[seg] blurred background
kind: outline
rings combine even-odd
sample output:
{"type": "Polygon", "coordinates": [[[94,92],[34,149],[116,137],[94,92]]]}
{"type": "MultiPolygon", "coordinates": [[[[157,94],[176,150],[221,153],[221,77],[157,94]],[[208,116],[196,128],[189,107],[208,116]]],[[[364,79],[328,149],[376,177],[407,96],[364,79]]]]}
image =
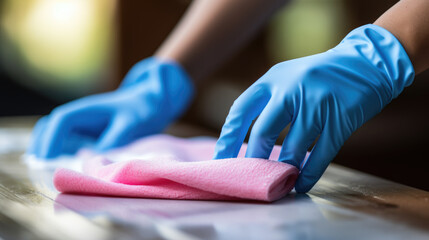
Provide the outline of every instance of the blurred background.
{"type": "MultiPolygon", "coordinates": [[[[134,63],[152,55],[176,24],[191,2],[184,0],[145,1],[133,0],[122,1],[108,0],[28,0],[24,1],[0,0],[0,116],[47,115],[54,107],[69,101],[89,94],[112,90],[118,85],[125,74],[134,63]]],[[[391,0],[376,1],[366,0],[295,0],[285,5],[259,33],[254,39],[224,64],[222,68],[207,78],[203,87],[199,86],[197,99],[182,121],[210,129],[216,137],[232,103],[240,94],[275,63],[324,51],[334,46],[352,29],[364,24],[371,23],[397,1],[391,0]]],[[[425,148],[428,141],[429,121],[427,92],[429,88],[429,71],[418,76],[412,86],[408,88],[381,113],[352,135],[333,162],[340,164],[414,187],[429,190],[428,161],[425,148]]]]}

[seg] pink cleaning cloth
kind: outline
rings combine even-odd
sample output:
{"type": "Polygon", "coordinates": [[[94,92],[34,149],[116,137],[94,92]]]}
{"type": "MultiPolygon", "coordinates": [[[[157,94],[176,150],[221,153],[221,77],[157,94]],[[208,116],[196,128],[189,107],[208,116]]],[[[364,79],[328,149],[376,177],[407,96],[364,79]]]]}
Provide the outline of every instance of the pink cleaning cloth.
{"type": "Polygon", "coordinates": [[[54,184],[58,191],[66,193],[151,198],[184,199],[217,200],[234,200],[247,199],[271,202],[283,197],[292,190],[299,171],[295,166],[274,160],[278,158],[280,151],[280,147],[275,145],[269,160],[254,158],[244,158],[246,144],[242,147],[238,157],[228,159],[212,160],[216,140],[211,138],[198,138],[184,139],[166,135],[153,135],[137,141],[127,146],[102,155],[97,155],[88,152],[84,153],[86,159],[83,164],[83,169],[82,173],[62,168],[56,170],[54,177],[54,184]]]}

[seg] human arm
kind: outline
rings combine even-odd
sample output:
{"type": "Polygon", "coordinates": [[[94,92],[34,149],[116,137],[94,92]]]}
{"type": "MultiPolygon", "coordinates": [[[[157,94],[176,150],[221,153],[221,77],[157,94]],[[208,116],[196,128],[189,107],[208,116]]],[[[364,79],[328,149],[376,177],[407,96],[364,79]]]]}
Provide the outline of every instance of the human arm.
{"type": "Polygon", "coordinates": [[[215,0],[196,0],[191,5],[185,15],[170,35],[157,51],[154,55],[161,59],[167,59],[179,62],[193,79],[198,80],[205,77],[213,71],[227,58],[235,52],[256,33],[259,28],[287,1],[285,0],[215,0]]]}
{"type": "Polygon", "coordinates": [[[429,68],[429,1],[425,0],[401,0],[377,19],[374,24],[382,27],[391,32],[402,44],[410,58],[413,64],[416,74],[420,73],[429,68]]]}

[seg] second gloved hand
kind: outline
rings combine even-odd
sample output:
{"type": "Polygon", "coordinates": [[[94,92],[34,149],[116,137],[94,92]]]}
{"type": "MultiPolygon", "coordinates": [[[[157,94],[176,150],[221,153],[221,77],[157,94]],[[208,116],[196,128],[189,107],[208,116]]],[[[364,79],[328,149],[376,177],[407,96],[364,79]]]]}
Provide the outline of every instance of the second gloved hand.
{"type": "Polygon", "coordinates": [[[66,104],[54,109],[50,115],[43,118],[37,123],[33,131],[32,141],[28,152],[39,158],[52,158],[62,154],[71,154],[88,142],[92,142],[94,148],[99,151],[103,151],[124,145],[142,136],[161,132],[164,128],[178,117],[188,107],[193,95],[193,86],[188,76],[180,66],[172,62],[164,62],[154,58],[148,58],[138,63],[131,69],[118,89],[112,92],[85,97],[66,104]]]}
{"type": "Polygon", "coordinates": [[[290,130],[283,144],[279,160],[294,165],[301,170],[295,186],[296,192],[308,192],[316,183],[348,137],[364,123],[381,111],[391,100],[399,95],[405,87],[412,83],[414,76],[413,67],[405,51],[397,39],[385,29],[374,25],[367,25],[350,32],[339,45],[324,53],[284,62],[276,65],[244,92],[234,103],[230,110],[215,149],[215,159],[236,157],[253,120],[257,117],[250,135],[246,157],[268,158],[277,138],[282,130],[290,123],[290,130]],[[318,140],[307,160],[303,163],[307,150],[318,137],[318,140]]]}

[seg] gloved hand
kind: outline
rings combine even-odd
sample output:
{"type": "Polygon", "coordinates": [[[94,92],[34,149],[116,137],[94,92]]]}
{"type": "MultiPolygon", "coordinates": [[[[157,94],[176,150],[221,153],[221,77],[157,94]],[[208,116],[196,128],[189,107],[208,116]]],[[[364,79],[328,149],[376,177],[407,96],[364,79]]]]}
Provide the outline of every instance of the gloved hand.
{"type": "Polygon", "coordinates": [[[268,158],[279,133],[290,123],[290,130],[283,143],[279,160],[300,168],[300,173],[295,186],[296,192],[307,192],[314,186],[348,137],[364,123],[381,111],[383,107],[400,94],[404,88],[412,83],[414,76],[414,69],[405,51],[399,42],[390,32],[376,25],[365,25],[349,33],[341,43],[334,48],[324,53],[284,62],[277,64],[251,86],[236,100],[231,108],[215,148],[215,159],[236,157],[252,122],[257,116],[250,135],[246,157],[268,158]],[[302,163],[307,151],[317,137],[319,137],[306,162],[302,163]]]}
{"type": "Polygon", "coordinates": [[[139,62],[129,71],[120,87],[112,92],[94,95],[79,99],[58,107],[48,116],[43,118],[37,123],[33,131],[32,141],[28,152],[39,158],[52,158],[64,153],[70,155],[89,142],[98,151],[103,151],[124,145],[142,136],[160,132],[186,109],[192,98],[194,88],[189,78],[183,69],[177,64],[173,62],[164,62],[155,58],[149,58],[139,62]]]}

